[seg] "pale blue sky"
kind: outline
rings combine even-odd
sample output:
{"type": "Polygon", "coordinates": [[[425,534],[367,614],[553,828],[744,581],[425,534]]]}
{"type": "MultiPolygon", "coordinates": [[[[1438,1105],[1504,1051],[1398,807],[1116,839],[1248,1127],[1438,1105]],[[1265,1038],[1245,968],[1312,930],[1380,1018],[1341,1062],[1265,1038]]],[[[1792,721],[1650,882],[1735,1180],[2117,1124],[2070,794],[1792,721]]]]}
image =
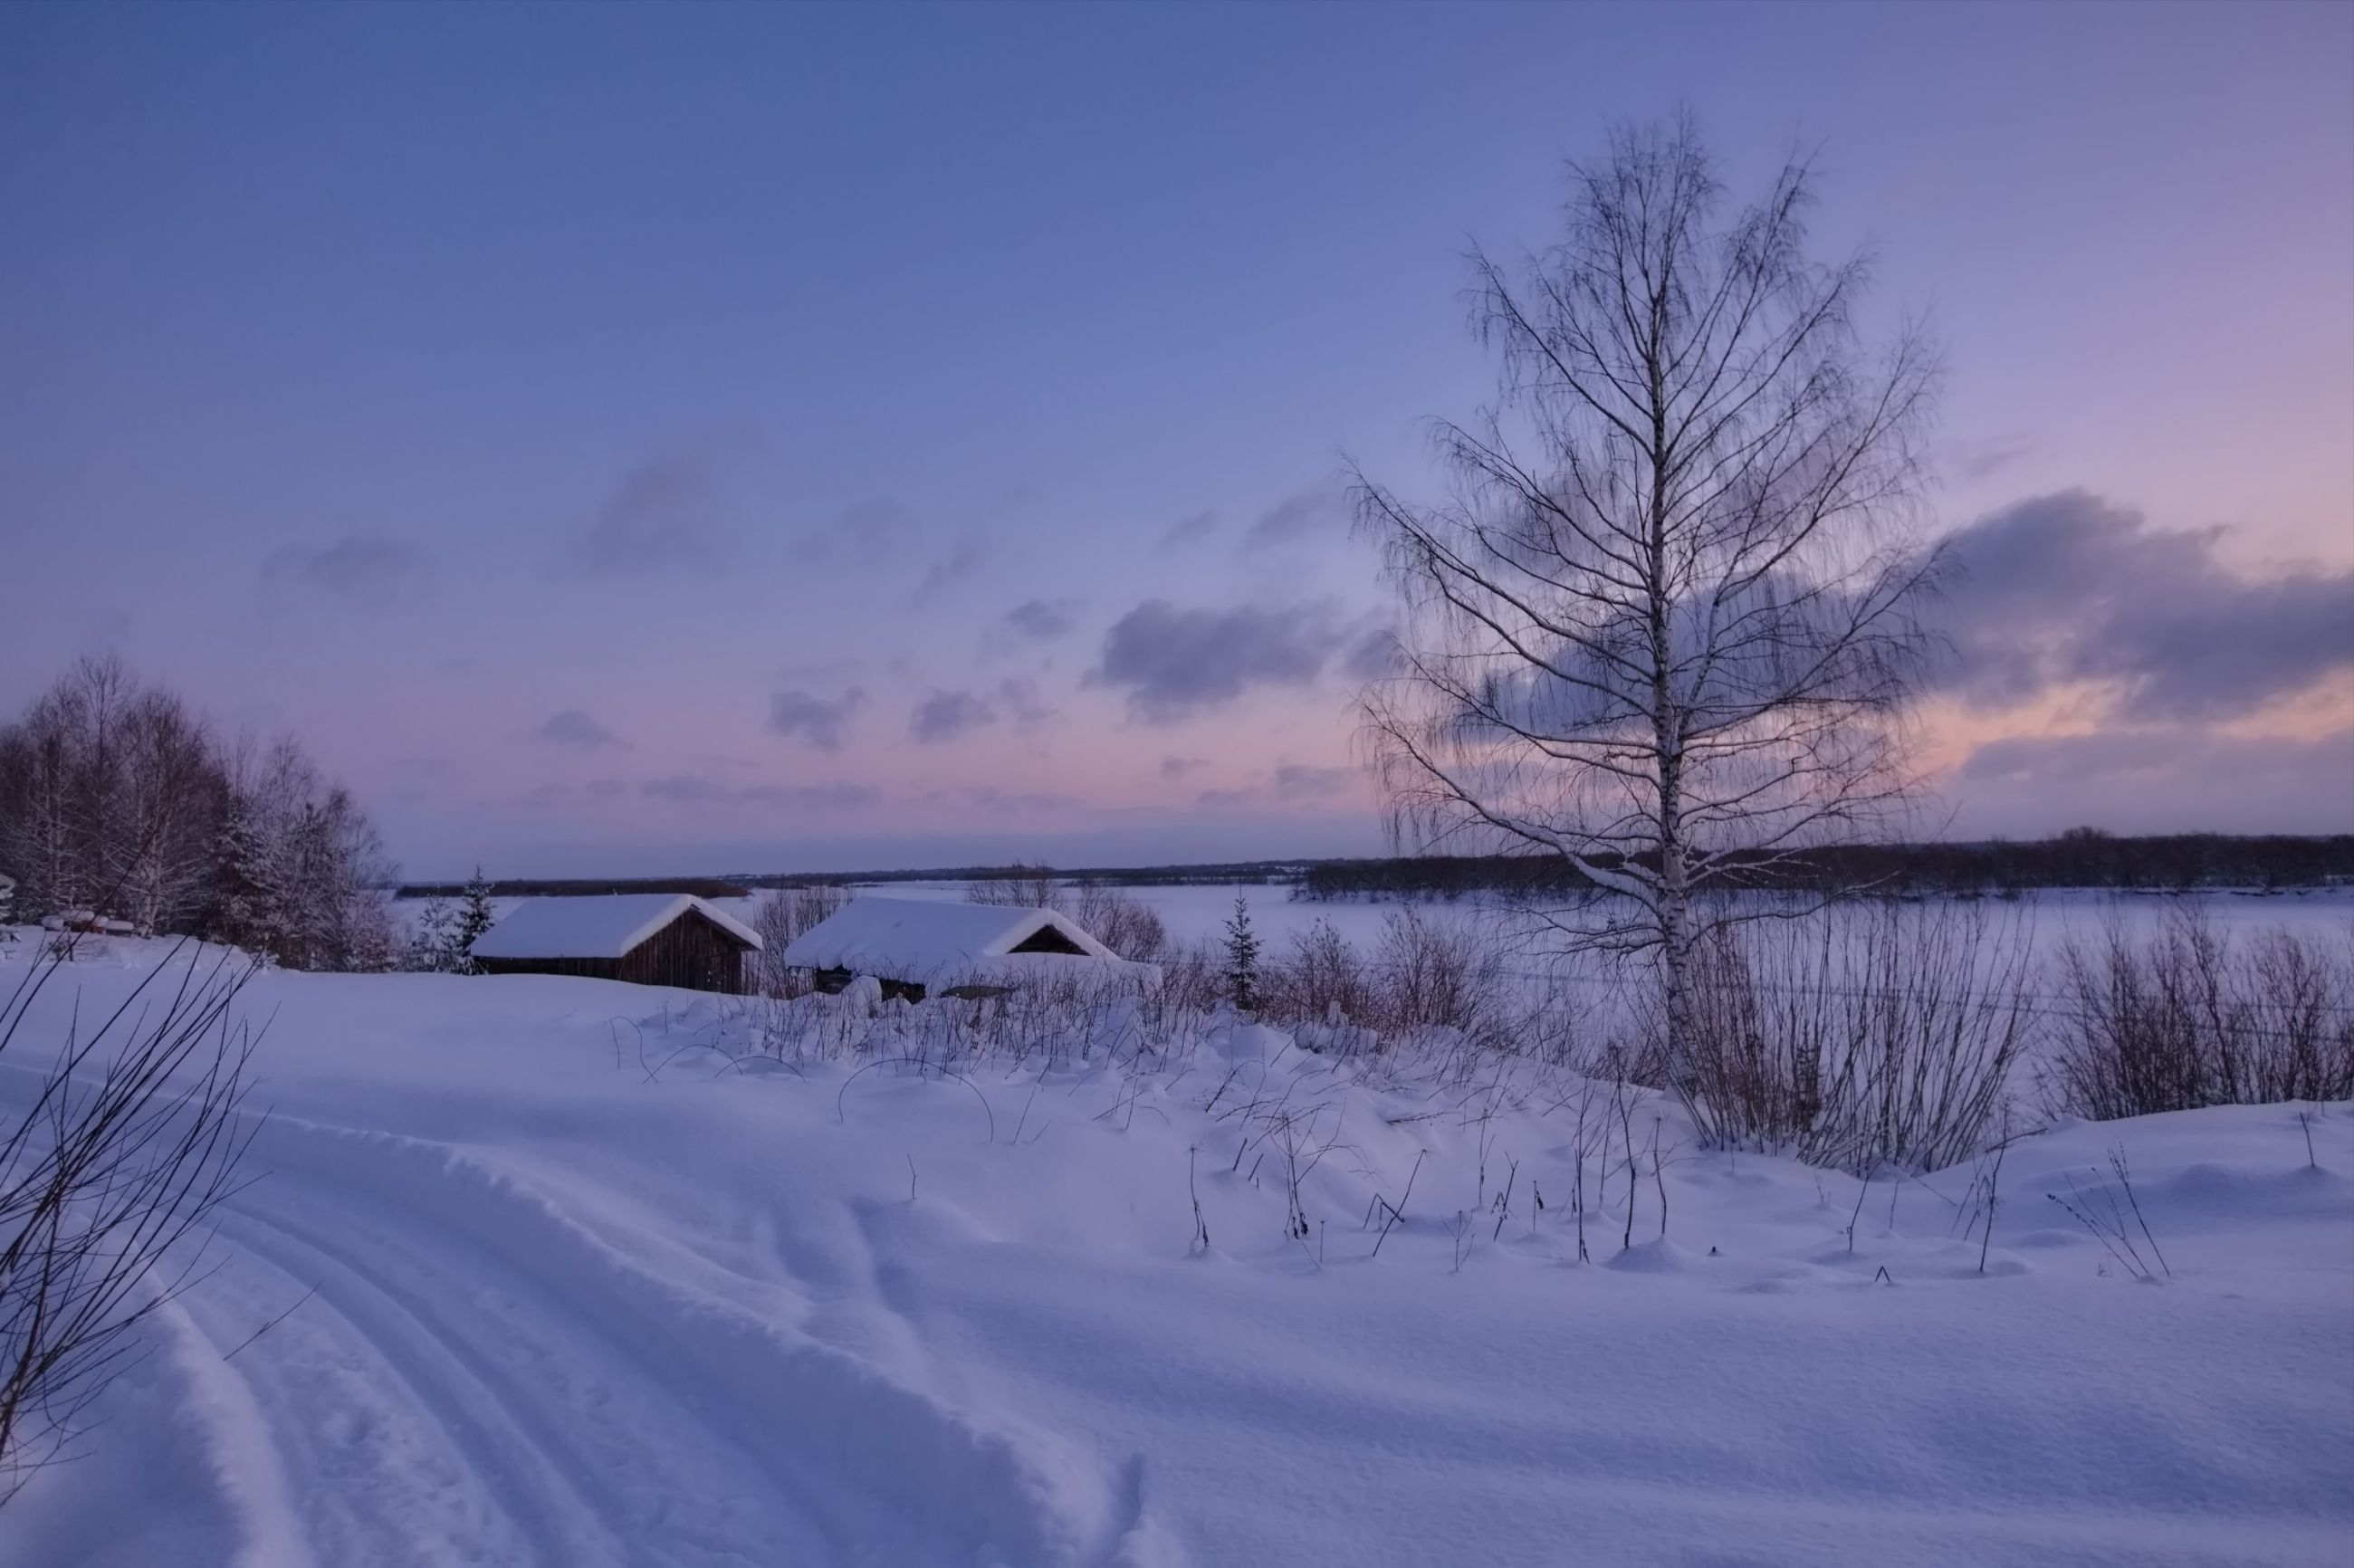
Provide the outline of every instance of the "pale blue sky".
{"type": "MultiPolygon", "coordinates": [[[[2327,598],[2354,560],[2354,6],[2035,6],[8,7],[0,23],[0,711],[13,711],[76,652],[111,647],[232,725],[293,726],[370,800],[411,869],[626,870],[938,862],[1027,853],[1071,863],[1377,849],[1373,811],[1349,764],[1346,651],[1382,601],[1328,494],[1342,450],[1409,491],[1428,482],[1417,420],[1470,411],[1490,371],[1462,327],[1463,247],[1543,244],[1565,155],[1592,149],[1606,119],[1696,111],[1738,189],[1798,143],[1821,149],[1824,248],[1877,242],[1885,309],[1927,309],[1949,350],[1945,526],[2072,488],[2140,514],[2142,531],[2223,528],[2203,560],[2220,592],[2304,562],[2327,598]],[[1169,648],[1208,651],[1183,700],[1122,678],[1107,638],[1152,599],[1169,648]]],[[[2242,717],[2084,710],[2085,696],[1946,726],[1960,830],[2038,832],[2109,814],[2119,826],[2349,827],[2346,669],[2330,656],[2312,687],[2251,686],[2242,717]],[[2058,729],[2107,747],[1979,760],[1970,747],[2058,729]],[[2228,779],[2254,726],[2279,789],[2258,800],[2228,779]]]]}

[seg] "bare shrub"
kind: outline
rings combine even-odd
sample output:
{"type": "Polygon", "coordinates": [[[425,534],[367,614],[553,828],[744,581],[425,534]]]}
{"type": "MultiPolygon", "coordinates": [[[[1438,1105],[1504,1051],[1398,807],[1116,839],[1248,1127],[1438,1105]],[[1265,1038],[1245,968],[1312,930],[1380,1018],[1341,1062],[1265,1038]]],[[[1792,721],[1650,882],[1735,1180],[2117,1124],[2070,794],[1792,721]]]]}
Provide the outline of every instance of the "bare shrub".
{"type": "Polygon", "coordinates": [[[1291,1029],[1305,1048],[1327,1054],[1394,1053],[1408,1046],[1416,1061],[1442,1082],[1462,1077],[1482,1060],[1500,1055],[1532,1055],[1556,1065],[1571,1062],[1579,1035],[1566,987],[1545,977],[1521,975],[1509,967],[1510,951],[1494,932],[1467,918],[1435,916],[1411,906],[1389,911],[1371,954],[1363,952],[1323,918],[1294,936],[1283,959],[1267,968],[1259,1012],[1269,1022],[1291,1029]]]}
{"type": "Polygon", "coordinates": [[[1975,905],[1880,903],[1775,923],[1721,927],[1697,948],[1685,1098],[1704,1145],[1781,1151],[1861,1174],[1882,1168],[1926,1171],[1959,1162],[1978,1152],[2000,1118],[2010,1074],[2031,1043],[2035,1014],[2031,943],[2023,924],[1975,905]]]}
{"type": "Polygon", "coordinates": [[[1165,946],[1156,964],[1158,978],[1144,991],[1148,1007],[1204,1016],[1214,1011],[1224,994],[1220,954],[1206,941],[1165,946]]]}
{"type": "Polygon", "coordinates": [[[1123,959],[1142,962],[1157,961],[1169,944],[1163,921],[1150,906],[1111,886],[1091,883],[1080,886],[1074,916],[1082,928],[1123,959]]]}
{"type": "Polygon", "coordinates": [[[2273,927],[2253,937],[2244,956],[2243,1048],[2232,1053],[2235,1070],[2230,1084],[2234,1104],[2354,1098],[2354,928],[2334,950],[2321,941],[2301,939],[2285,928],[2273,927]]]}
{"type": "Polygon", "coordinates": [[[1386,914],[1372,962],[1376,980],[1373,1022],[1385,1032],[1400,1035],[1435,1029],[1453,1030],[1479,1049],[1504,1051],[1512,1047],[1511,977],[1506,972],[1501,948],[1468,922],[1433,918],[1410,906],[1386,914]]]}
{"type": "Polygon", "coordinates": [[[707,1043],[799,1066],[820,1062],[895,1060],[929,1069],[1022,1071],[1110,1065],[1128,1073],[1161,1071],[1181,1064],[1207,1032],[1220,995],[1210,956],[1199,948],[1173,950],[1160,966],[1042,965],[1013,975],[1000,971],[940,975],[921,1002],[884,997],[871,980],[855,980],[839,994],[802,991],[743,999],[729,1009],[719,1036],[707,1043]]]}
{"type": "Polygon", "coordinates": [[[2046,1195],[2101,1242],[2109,1255],[2129,1276],[2144,1283],[2155,1283],[2160,1270],[2169,1279],[2172,1274],[2138,1202],[2123,1145],[2109,1150],[2107,1165],[2118,1186],[2113,1190],[2108,1177],[2094,1171],[2091,1189],[2080,1186],[2072,1173],[2065,1176],[2068,1197],[2052,1192],[2046,1195]],[[2157,1270],[2141,1255],[2144,1245],[2157,1264],[2157,1270]],[[2137,1245],[2133,1235],[2137,1228],[2143,1243],[2137,1245]]]}
{"type": "Polygon", "coordinates": [[[758,965],[760,992],[770,997],[786,998],[801,994],[809,989],[807,974],[789,969],[781,963],[781,954],[792,941],[842,908],[849,901],[847,890],[839,886],[815,885],[780,889],[758,906],[753,925],[763,944],[758,965]]]}
{"type": "Polygon", "coordinates": [[[2354,1097],[2354,944],[2337,948],[2276,927],[2238,944],[2197,904],[2183,902],[2170,908],[2157,932],[2137,938],[2113,915],[2097,941],[2071,940],[2061,948],[2062,1022],[2042,1077],[2045,1095],[2053,1110],[2102,1119],[2217,1105],[2354,1097]]]}
{"type": "MultiPolygon", "coordinates": [[[[95,1400],[140,1347],[142,1324],[199,1275],[202,1251],[191,1237],[233,1190],[235,1169],[253,1129],[239,1114],[251,1040],[231,1018],[231,1005],[251,969],[250,960],[218,949],[207,961],[184,946],[152,971],[122,1005],[87,1033],[75,1029],[35,1082],[27,1107],[0,1123],[0,1503],[12,1497],[34,1469],[68,1453],[95,1400]]],[[[58,959],[39,959],[0,1010],[0,1056],[18,1041],[34,1001],[58,970],[58,959]]]]}
{"type": "Polygon", "coordinates": [[[1307,930],[1294,933],[1288,955],[1270,968],[1264,991],[1263,1012],[1269,1020],[1282,1024],[1361,1022],[1371,1019],[1373,982],[1361,954],[1328,919],[1319,918],[1307,930]]]}
{"type": "Polygon", "coordinates": [[[973,904],[1062,910],[1062,890],[1051,868],[1046,866],[1016,864],[1004,872],[978,878],[968,885],[966,900],[973,904]]]}

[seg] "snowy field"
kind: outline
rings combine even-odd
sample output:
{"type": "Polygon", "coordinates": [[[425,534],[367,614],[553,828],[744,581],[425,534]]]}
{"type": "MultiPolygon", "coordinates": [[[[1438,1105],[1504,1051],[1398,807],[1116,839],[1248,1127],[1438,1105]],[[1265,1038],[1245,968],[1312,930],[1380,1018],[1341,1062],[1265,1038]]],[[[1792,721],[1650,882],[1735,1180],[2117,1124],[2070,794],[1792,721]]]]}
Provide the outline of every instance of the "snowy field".
{"type": "MultiPolygon", "coordinates": [[[[0,1517],[0,1564],[826,1564],[2317,1563],[2354,1561],[2354,1106],[2300,1107],[2237,1107],[2051,1129],[2009,1151],[1992,1245],[1960,1238],[1970,1171],[1872,1187],[1774,1159],[1689,1154],[1633,1186],[1607,1177],[1581,1266],[1568,1212],[1572,1105],[1359,1078],[1245,1029],[1140,1078],[1073,1064],[954,1079],[840,1063],[757,1072],[703,1044],[727,1033],[711,999],[576,979],[269,974],[247,991],[270,1118],[217,1239],[217,1271],[166,1316],[157,1351],[118,1385],[82,1459],[41,1474],[0,1517]],[[2121,1147],[2166,1273],[2148,1284],[2045,1195],[2090,1190],[2121,1147]],[[1272,1104],[1318,1107],[1324,1157],[1299,1185],[1309,1235],[1295,1235],[1272,1104]],[[1377,1198],[1405,1212],[1384,1236],[1377,1198]]],[[[124,994],[163,946],[122,940],[93,953],[38,1004],[50,1031],[124,994]]],[[[1326,914],[1367,940],[1382,906],[1289,904],[1272,887],[1251,895],[1268,936],[1326,914]]],[[[1228,889],[1152,890],[1174,936],[1208,937],[1232,904],[1228,889]]],[[[2245,900],[2255,920],[2344,921],[2334,898],[2245,900]]],[[[1638,1141],[1681,1142],[1674,1109],[1651,1100],[1628,1112],[1638,1141]]],[[[2096,900],[2053,900],[2039,918],[2097,919],[2096,900]]],[[[0,1066],[0,1104],[20,1105],[31,1075],[0,1066]]]]}

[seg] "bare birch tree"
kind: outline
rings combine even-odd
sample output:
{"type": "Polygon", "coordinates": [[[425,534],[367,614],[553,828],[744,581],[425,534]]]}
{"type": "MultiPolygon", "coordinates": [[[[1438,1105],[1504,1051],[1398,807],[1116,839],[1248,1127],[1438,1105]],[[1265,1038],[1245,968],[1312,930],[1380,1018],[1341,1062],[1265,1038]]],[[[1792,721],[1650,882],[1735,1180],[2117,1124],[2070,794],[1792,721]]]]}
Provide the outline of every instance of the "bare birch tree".
{"type": "Polygon", "coordinates": [[[1865,258],[1820,266],[1805,250],[1814,175],[1805,161],[1789,163],[1755,204],[1732,210],[1692,123],[1617,129],[1601,160],[1571,165],[1564,239],[1514,270],[1475,252],[1474,327],[1500,360],[1499,403],[1468,424],[1438,423],[1435,445],[1457,482],[1440,504],[1415,505],[1358,472],[1359,526],[1379,539],[1408,611],[1395,676],[1368,692],[1363,713],[1401,841],[1414,845],[1558,856],[1594,894],[1543,914],[1572,945],[1650,957],[1662,988],[1670,1075],[1681,1085],[1691,1022],[1687,979],[1695,943],[1718,922],[1761,912],[1702,897],[1712,890],[1761,884],[1810,845],[1867,834],[1906,798],[1900,718],[1924,643],[1913,611],[1937,563],[1910,536],[1937,366],[1925,338],[1910,327],[1879,348],[1865,345],[1855,315],[1869,274],[1865,258]]]}

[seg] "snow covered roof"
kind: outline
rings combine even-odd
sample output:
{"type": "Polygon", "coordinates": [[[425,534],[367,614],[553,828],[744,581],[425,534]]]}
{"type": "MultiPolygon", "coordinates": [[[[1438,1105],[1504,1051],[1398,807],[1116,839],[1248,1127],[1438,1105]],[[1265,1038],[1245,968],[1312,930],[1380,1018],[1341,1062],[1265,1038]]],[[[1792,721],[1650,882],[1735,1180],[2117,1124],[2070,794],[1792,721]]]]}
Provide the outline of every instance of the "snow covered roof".
{"type": "Polygon", "coordinates": [[[779,957],[786,966],[849,971],[917,983],[952,973],[977,973],[1005,967],[996,960],[1045,959],[1126,962],[1066,916],[1047,909],[869,896],[857,898],[790,943],[779,957]],[[1077,953],[1016,953],[1016,949],[1051,927],[1077,953]]]}
{"type": "Polygon", "coordinates": [[[607,895],[536,897],[524,900],[473,942],[471,951],[475,957],[499,959],[621,958],[691,908],[754,949],[762,947],[758,934],[700,897],[681,894],[633,894],[607,895]]]}

